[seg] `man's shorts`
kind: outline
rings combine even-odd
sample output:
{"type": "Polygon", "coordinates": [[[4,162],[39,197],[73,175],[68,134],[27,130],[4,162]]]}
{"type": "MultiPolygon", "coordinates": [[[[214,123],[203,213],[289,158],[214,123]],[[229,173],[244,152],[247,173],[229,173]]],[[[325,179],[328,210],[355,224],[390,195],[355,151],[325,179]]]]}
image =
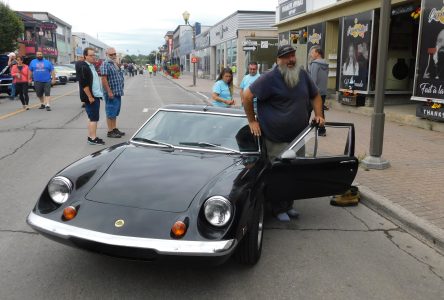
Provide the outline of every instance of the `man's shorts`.
{"type": "Polygon", "coordinates": [[[109,99],[106,93],[104,93],[106,115],[108,119],[114,119],[119,115],[121,106],[121,96],[116,96],[115,94],[113,99],[109,99]]]}
{"type": "Polygon", "coordinates": [[[43,94],[46,96],[50,96],[51,82],[34,82],[34,87],[37,97],[39,97],[39,98],[43,96],[43,94]]]}
{"type": "Polygon", "coordinates": [[[97,122],[99,121],[100,103],[100,98],[96,98],[95,96],[95,100],[92,104],[88,101],[85,102],[85,110],[87,114],[90,121],[93,122],[97,122]]]}

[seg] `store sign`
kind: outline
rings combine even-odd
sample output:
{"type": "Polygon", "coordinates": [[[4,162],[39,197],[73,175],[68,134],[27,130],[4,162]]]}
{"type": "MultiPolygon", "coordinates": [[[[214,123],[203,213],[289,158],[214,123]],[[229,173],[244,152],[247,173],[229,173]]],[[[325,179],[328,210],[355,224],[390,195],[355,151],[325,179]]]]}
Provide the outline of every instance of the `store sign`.
{"type": "Polygon", "coordinates": [[[444,98],[444,2],[441,0],[424,0],[422,4],[420,24],[420,34],[418,38],[417,65],[415,69],[415,79],[413,95],[414,100],[420,100],[424,101],[431,100],[435,102],[443,102],[444,98]]]}
{"type": "Polygon", "coordinates": [[[57,29],[57,24],[50,22],[42,22],[40,25],[41,30],[46,31],[53,31],[57,29]]]}
{"type": "Polygon", "coordinates": [[[416,116],[423,118],[429,119],[435,121],[444,121],[444,108],[439,108],[437,109],[427,105],[418,105],[416,111],[416,116]]]}
{"type": "Polygon", "coordinates": [[[306,12],[306,1],[304,0],[293,0],[289,1],[279,3],[280,21],[284,20],[291,17],[301,14],[306,12]]]}
{"type": "Polygon", "coordinates": [[[352,16],[343,17],[342,22],[342,26],[343,30],[342,34],[341,61],[339,88],[356,91],[368,91],[369,71],[369,64],[371,52],[371,43],[372,27],[374,15],[373,10],[352,16]]]}

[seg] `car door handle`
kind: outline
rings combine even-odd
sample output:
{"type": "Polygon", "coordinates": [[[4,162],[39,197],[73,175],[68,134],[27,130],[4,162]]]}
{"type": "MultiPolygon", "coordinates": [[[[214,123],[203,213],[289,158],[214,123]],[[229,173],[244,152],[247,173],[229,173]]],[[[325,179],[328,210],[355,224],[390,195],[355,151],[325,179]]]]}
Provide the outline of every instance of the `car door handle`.
{"type": "Polygon", "coordinates": [[[355,163],[355,160],[349,160],[345,161],[341,161],[340,164],[344,164],[355,163]]]}

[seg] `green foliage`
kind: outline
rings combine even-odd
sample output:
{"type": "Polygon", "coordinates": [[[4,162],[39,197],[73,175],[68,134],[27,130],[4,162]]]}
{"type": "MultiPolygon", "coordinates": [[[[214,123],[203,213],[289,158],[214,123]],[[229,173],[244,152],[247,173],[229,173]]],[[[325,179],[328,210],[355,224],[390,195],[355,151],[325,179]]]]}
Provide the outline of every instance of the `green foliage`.
{"type": "Polygon", "coordinates": [[[21,19],[17,16],[15,12],[13,11],[7,6],[1,2],[0,3],[0,53],[9,52],[13,51],[17,49],[17,40],[21,35],[24,31],[24,25],[21,19]]]}

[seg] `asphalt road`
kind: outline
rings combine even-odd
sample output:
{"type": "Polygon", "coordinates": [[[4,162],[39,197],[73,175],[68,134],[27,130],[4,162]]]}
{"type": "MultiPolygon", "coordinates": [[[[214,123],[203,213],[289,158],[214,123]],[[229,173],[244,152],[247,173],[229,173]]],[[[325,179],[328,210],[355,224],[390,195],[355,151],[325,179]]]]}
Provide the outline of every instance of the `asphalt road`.
{"type": "MultiPolygon", "coordinates": [[[[103,147],[87,145],[86,114],[81,108],[76,83],[53,88],[53,111],[48,112],[34,108],[29,111],[18,112],[19,102],[0,98],[0,232],[0,299],[237,299],[444,299],[444,257],[434,250],[411,236],[389,221],[362,205],[351,208],[340,208],[329,206],[327,197],[294,202],[301,214],[300,218],[289,223],[280,223],[268,217],[265,226],[263,254],[260,262],[254,267],[241,266],[232,261],[218,267],[188,265],[166,265],[124,260],[102,256],[58,244],[35,233],[24,221],[47,182],[56,172],[70,163],[103,147]]],[[[117,126],[129,136],[161,105],[172,103],[202,103],[202,96],[188,92],[162,77],[139,76],[127,79],[121,115],[117,126]]],[[[107,147],[122,140],[106,138],[105,120],[103,116],[99,124],[98,136],[104,138],[107,147]]],[[[31,104],[38,104],[35,95],[31,92],[31,104]]]]}

